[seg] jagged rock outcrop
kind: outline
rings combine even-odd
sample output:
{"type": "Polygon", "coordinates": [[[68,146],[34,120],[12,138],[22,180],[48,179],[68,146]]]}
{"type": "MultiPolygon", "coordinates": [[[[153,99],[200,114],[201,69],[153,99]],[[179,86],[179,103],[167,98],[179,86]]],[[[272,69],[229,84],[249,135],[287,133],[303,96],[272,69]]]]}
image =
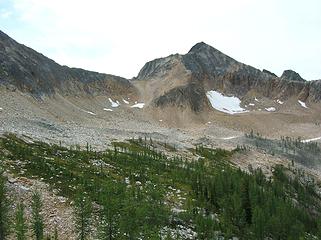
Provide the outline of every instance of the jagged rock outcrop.
{"type": "Polygon", "coordinates": [[[58,93],[66,95],[76,95],[89,94],[93,95],[102,94],[118,94],[136,91],[130,81],[124,78],[76,68],[70,68],[66,66],[62,66],[52,60],[28,47],[18,43],[4,33],[0,31],[0,84],[5,85],[9,88],[13,89],[17,88],[21,91],[30,93],[34,96],[51,95],[58,93]]]}
{"type": "Polygon", "coordinates": [[[302,82],[307,81],[301,77],[298,73],[292,70],[285,70],[282,75],[281,78],[283,80],[296,81],[300,81],[302,82]]]}

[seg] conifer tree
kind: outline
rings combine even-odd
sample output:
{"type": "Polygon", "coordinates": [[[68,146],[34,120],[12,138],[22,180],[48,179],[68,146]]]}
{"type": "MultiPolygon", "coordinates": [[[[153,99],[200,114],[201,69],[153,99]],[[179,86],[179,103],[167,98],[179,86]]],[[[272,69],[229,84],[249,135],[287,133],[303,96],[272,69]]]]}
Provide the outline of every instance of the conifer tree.
{"type": "Polygon", "coordinates": [[[264,238],[264,234],[265,224],[266,226],[264,215],[262,210],[258,207],[257,206],[254,210],[253,217],[253,231],[255,235],[255,238],[259,240],[263,240],[264,238]]]}
{"type": "Polygon", "coordinates": [[[139,226],[138,221],[139,221],[139,217],[137,213],[139,210],[138,201],[136,200],[131,196],[126,195],[126,197],[124,200],[124,206],[122,209],[121,217],[122,215],[121,224],[121,231],[125,233],[128,239],[131,240],[135,239],[139,226]]]}
{"type": "Polygon", "coordinates": [[[245,177],[241,185],[241,200],[242,206],[244,210],[245,214],[245,219],[248,225],[252,223],[252,211],[250,198],[249,187],[249,179],[245,177]]]}
{"type": "Polygon", "coordinates": [[[119,226],[119,210],[122,199],[121,198],[123,194],[122,193],[123,190],[112,185],[113,184],[107,184],[106,189],[103,193],[101,199],[102,204],[100,212],[99,229],[99,239],[106,240],[111,240],[116,238],[117,233],[119,226]]]}
{"type": "Polygon", "coordinates": [[[79,240],[83,240],[87,239],[91,231],[91,223],[92,207],[92,203],[88,196],[87,196],[82,192],[80,192],[76,198],[75,201],[75,224],[79,240]]]}
{"type": "Polygon", "coordinates": [[[41,197],[40,193],[37,191],[33,193],[32,198],[32,202],[31,206],[32,210],[32,227],[33,233],[36,239],[37,240],[41,240],[43,239],[43,235],[44,227],[43,218],[41,215],[42,204],[41,197]]]}
{"type": "Polygon", "coordinates": [[[24,208],[25,208],[23,203],[22,202],[17,205],[17,208],[15,216],[15,231],[16,239],[19,240],[25,240],[26,238],[27,226],[25,220],[24,212],[24,208]]]}

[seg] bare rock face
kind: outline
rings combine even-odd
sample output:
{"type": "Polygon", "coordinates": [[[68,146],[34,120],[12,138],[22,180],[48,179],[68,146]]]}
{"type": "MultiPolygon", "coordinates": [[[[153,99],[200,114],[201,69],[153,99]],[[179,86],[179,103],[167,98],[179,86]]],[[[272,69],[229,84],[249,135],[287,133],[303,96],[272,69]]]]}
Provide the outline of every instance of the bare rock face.
{"type": "Polygon", "coordinates": [[[263,69],[262,72],[273,76],[274,77],[279,77],[277,75],[265,69],[263,69]]]}
{"type": "Polygon", "coordinates": [[[210,46],[203,42],[200,42],[193,46],[187,54],[183,56],[183,61],[186,67],[190,71],[195,74],[206,74],[210,75],[215,76],[223,74],[228,70],[239,64],[238,62],[226,55],[214,48],[210,46]]]}
{"type": "Polygon", "coordinates": [[[136,79],[141,80],[150,79],[148,78],[155,77],[161,77],[169,71],[171,71],[174,64],[175,59],[176,59],[180,58],[178,54],[174,55],[171,55],[165,58],[162,58],[156,59],[146,63],[142,69],[140,71],[136,79]]]}
{"type": "Polygon", "coordinates": [[[305,82],[306,80],[301,77],[298,73],[292,70],[285,70],[282,75],[281,78],[282,80],[297,81],[305,82]]]}
{"type": "Polygon", "coordinates": [[[191,110],[195,111],[193,112],[198,112],[202,111],[204,107],[204,103],[206,102],[206,96],[203,88],[192,83],[187,85],[179,87],[174,88],[168,92],[167,92],[163,95],[155,99],[154,100],[154,104],[158,107],[162,107],[170,105],[171,106],[176,106],[180,108],[184,108],[187,106],[189,106],[191,110]]]}
{"type": "Polygon", "coordinates": [[[203,84],[206,89],[218,89],[227,93],[232,93],[240,97],[252,88],[253,85],[258,85],[258,82],[264,83],[274,77],[263,73],[259,70],[239,62],[208,45],[202,42],[197,44],[185,55],[183,56],[184,66],[193,73],[194,79],[203,84]]]}
{"type": "Polygon", "coordinates": [[[321,98],[320,81],[306,81],[297,73],[291,70],[286,70],[280,78],[276,75],[266,70],[261,71],[255,68],[237,61],[203,42],[194,45],[186,55],[171,55],[165,58],[157,59],[147,63],[139,73],[136,79],[147,81],[151,79],[157,79],[161,82],[165,75],[167,77],[174,68],[174,62],[180,61],[184,67],[186,74],[182,75],[189,78],[184,81],[176,81],[185,84],[172,84],[173,87],[160,96],[156,96],[153,102],[156,107],[170,106],[187,107],[195,111],[201,111],[208,105],[208,101],[206,97],[206,91],[215,89],[227,94],[232,94],[241,98],[245,96],[250,91],[254,91],[259,95],[273,99],[278,98],[286,99],[292,97],[296,97],[303,100],[320,101],[321,98]]]}
{"type": "Polygon", "coordinates": [[[21,91],[30,93],[34,96],[51,95],[58,93],[66,95],[99,94],[109,93],[117,91],[116,95],[123,92],[133,92],[135,91],[129,80],[116,76],[89,71],[77,68],[70,68],[66,66],[62,66],[50,59],[30,48],[16,42],[4,33],[0,31],[0,84],[6,85],[9,88],[16,88],[21,91]]]}
{"type": "Polygon", "coordinates": [[[321,80],[314,80],[316,81],[311,81],[306,84],[309,88],[309,97],[313,100],[317,102],[320,102],[321,100],[321,80]]]}

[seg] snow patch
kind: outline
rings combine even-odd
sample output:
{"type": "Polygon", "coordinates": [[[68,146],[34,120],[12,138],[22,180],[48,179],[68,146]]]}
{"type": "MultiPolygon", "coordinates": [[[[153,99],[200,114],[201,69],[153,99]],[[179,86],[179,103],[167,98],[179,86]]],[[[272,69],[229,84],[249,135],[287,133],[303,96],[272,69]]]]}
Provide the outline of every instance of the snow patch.
{"type": "Polygon", "coordinates": [[[90,111],[85,111],[89,114],[92,115],[96,115],[96,114],[90,111]]]}
{"type": "Polygon", "coordinates": [[[4,110],[2,109],[4,108],[0,107],[0,111],[4,110]]]}
{"type": "Polygon", "coordinates": [[[138,108],[142,109],[144,107],[145,103],[137,103],[136,101],[136,104],[132,105],[131,108],[138,108]]]}
{"type": "Polygon", "coordinates": [[[81,109],[81,111],[82,111],[91,115],[94,115],[95,117],[96,113],[89,111],[81,109]]]}
{"type": "Polygon", "coordinates": [[[120,104],[117,100],[116,102],[111,99],[112,98],[108,98],[109,102],[111,103],[111,107],[116,108],[117,106],[118,108],[120,104]]]}
{"type": "Polygon", "coordinates": [[[298,100],[298,103],[304,108],[308,108],[306,105],[306,103],[302,101],[298,100]]]}
{"type": "Polygon", "coordinates": [[[112,112],[114,110],[107,108],[103,108],[104,111],[108,111],[112,112]]]}
{"type": "Polygon", "coordinates": [[[207,92],[206,95],[211,104],[213,108],[219,111],[224,112],[230,114],[235,114],[237,113],[248,112],[240,106],[240,104],[241,102],[239,98],[235,97],[231,97],[225,96],[220,93],[216,91],[212,90],[207,92]]]}
{"type": "Polygon", "coordinates": [[[226,137],[220,139],[222,140],[229,140],[234,139],[239,137],[237,136],[232,136],[230,137],[226,137]]]}
{"type": "Polygon", "coordinates": [[[305,139],[307,140],[302,140],[303,143],[306,143],[314,141],[321,140],[321,137],[315,137],[317,138],[305,139]]]}
{"type": "Polygon", "coordinates": [[[257,102],[259,102],[259,100],[255,97],[254,101],[255,100],[257,102]]]}
{"type": "Polygon", "coordinates": [[[275,107],[269,107],[264,109],[269,112],[273,112],[277,110],[276,109],[275,107]]]}
{"type": "Polygon", "coordinates": [[[276,103],[277,101],[277,103],[282,105],[283,103],[284,105],[284,102],[278,99],[277,99],[276,103]]]}
{"type": "Polygon", "coordinates": [[[255,106],[255,104],[253,103],[249,103],[249,106],[255,106]]]}
{"type": "Polygon", "coordinates": [[[129,104],[129,101],[128,101],[124,99],[123,98],[123,102],[126,104],[129,104]]]}

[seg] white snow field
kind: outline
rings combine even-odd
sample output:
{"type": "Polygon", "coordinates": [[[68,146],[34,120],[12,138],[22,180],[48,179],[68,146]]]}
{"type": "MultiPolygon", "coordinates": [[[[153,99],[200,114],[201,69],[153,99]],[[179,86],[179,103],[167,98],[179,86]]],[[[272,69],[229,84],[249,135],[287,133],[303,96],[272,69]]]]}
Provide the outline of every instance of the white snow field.
{"type": "Polygon", "coordinates": [[[206,93],[207,97],[211,104],[213,108],[219,111],[224,112],[230,114],[234,114],[247,112],[249,112],[240,106],[241,101],[239,98],[235,97],[232,96],[232,97],[225,96],[217,91],[211,90],[206,93]]]}

